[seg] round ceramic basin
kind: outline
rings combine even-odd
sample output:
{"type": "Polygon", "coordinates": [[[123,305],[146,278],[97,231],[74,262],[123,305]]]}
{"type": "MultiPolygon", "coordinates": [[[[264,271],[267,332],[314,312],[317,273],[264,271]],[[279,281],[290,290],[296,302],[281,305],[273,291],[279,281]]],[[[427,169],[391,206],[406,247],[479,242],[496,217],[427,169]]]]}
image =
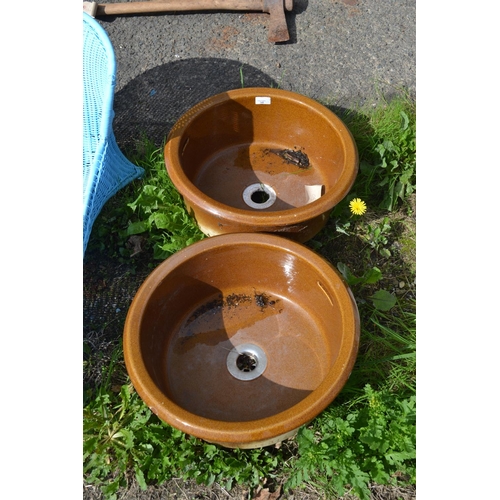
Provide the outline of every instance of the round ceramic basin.
{"type": "Polygon", "coordinates": [[[332,111],[313,100],[293,92],[267,88],[250,88],[234,90],[208,98],[192,108],[178,120],[170,132],[164,151],[168,174],[203,232],[209,236],[238,232],[265,232],[278,233],[301,242],[307,241],[321,230],[334,206],[340,202],[350,190],[358,171],[358,153],[353,137],[343,122],[332,111]]]}
{"type": "Polygon", "coordinates": [[[124,328],[124,353],[127,370],[139,395],[160,419],[189,434],[227,447],[252,448],[270,445],[294,434],[300,426],[310,421],[332,402],[348,379],[357,355],[359,338],[359,316],[352,294],[334,268],[321,257],[301,244],[275,235],[239,233],[207,238],[188,247],[168,258],[153,271],[141,286],[131,304],[124,328]]]}

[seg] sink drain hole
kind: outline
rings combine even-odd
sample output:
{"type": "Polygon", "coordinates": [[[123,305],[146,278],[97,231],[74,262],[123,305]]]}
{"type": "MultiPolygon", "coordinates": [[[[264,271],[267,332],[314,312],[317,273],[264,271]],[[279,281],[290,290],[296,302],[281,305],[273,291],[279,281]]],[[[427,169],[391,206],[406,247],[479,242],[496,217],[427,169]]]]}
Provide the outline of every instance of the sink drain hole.
{"type": "Polygon", "coordinates": [[[234,347],[229,353],[226,360],[227,368],[231,375],[237,379],[246,381],[255,379],[263,374],[267,366],[267,357],[265,353],[260,347],[253,344],[241,344],[241,345],[234,347]]]}
{"type": "Polygon", "coordinates": [[[246,353],[242,353],[237,357],[236,361],[236,365],[238,369],[244,372],[249,372],[255,369],[258,363],[257,359],[252,354],[246,353]]]}
{"type": "Polygon", "coordinates": [[[270,196],[269,193],[263,190],[256,190],[258,191],[254,191],[251,195],[251,200],[256,203],[260,204],[264,203],[269,200],[270,196]]]}
{"type": "Polygon", "coordinates": [[[275,203],[276,199],[276,194],[274,190],[271,186],[261,183],[256,183],[249,186],[244,190],[243,194],[243,198],[245,203],[252,208],[259,209],[263,209],[267,208],[271,206],[275,203]]]}

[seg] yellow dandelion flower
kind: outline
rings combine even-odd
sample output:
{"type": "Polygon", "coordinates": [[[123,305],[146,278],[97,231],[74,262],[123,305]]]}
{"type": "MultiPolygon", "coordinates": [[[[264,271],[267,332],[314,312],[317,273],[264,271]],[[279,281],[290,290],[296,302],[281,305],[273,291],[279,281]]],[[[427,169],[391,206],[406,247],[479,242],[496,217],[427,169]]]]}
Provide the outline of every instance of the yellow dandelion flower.
{"type": "Polygon", "coordinates": [[[351,200],[349,204],[350,209],[353,214],[358,215],[363,215],[366,211],[367,207],[365,202],[359,198],[354,198],[356,199],[351,200]]]}

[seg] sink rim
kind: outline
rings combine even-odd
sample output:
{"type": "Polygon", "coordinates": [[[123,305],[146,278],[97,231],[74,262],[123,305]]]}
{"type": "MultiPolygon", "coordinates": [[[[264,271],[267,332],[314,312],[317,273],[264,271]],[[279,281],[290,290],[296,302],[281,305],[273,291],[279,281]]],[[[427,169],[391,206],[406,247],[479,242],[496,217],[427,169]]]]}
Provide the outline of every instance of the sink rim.
{"type": "Polygon", "coordinates": [[[359,159],[357,147],[351,132],[337,115],[315,100],[291,91],[261,87],[251,87],[231,90],[207,98],[191,108],[176,122],[169,134],[164,149],[164,156],[167,171],[173,183],[185,199],[188,204],[195,206],[199,209],[237,224],[246,225],[265,229],[271,225],[285,227],[310,220],[328,212],[346,196],[351,188],[357,175],[359,166],[359,159]],[[322,196],[313,202],[286,210],[272,211],[256,211],[233,207],[219,201],[207,195],[190,180],[179,161],[181,150],[181,138],[189,122],[200,116],[207,108],[233,100],[251,97],[257,97],[264,94],[272,98],[291,101],[310,108],[325,120],[330,122],[342,139],[345,157],[345,166],[341,175],[336,184],[334,189],[330,189],[322,196]]]}
{"type": "Polygon", "coordinates": [[[232,447],[248,447],[252,443],[266,442],[266,440],[277,441],[276,437],[287,434],[313,419],[333,401],[345,384],[353,368],[359,347],[360,325],[358,309],[352,293],[339,273],[329,262],[304,245],[273,234],[257,233],[229,233],[201,240],[172,255],[155,268],[139,288],[130,306],[124,326],[123,345],[125,363],[131,380],[140,397],[160,419],[188,434],[213,442],[232,447]],[[140,354],[140,330],[141,318],[148,304],[148,299],[156,288],[177,266],[198,255],[226,245],[262,245],[280,252],[292,253],[310,262],[329,288],[335,284],[335,298],[344,314],[344,336],[337,359],[317,388],[298,403],[286,410],[261,419],[242,422],[220,421],[196,415],[183,408],[171,400],[159,389],[151,378],[140,354]]]}

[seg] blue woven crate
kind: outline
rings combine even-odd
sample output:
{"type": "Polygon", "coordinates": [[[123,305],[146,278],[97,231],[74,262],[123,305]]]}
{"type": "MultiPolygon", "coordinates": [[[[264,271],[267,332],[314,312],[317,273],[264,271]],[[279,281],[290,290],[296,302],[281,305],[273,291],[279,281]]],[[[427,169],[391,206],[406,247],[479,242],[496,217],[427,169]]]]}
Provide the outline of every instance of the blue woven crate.
{"type": "Polygon", "coordinates": [[[85,253],[92,227],[104,204],[121,189],[133,180],[143,175],[145,170],[128,161],[119,149],[112,129],[114,92],[116,83],[116,63],[113,47],[106,32],[93,17],[83,12],[83,79],[84,83],[83,110],[83,253],[85,253]]]}

